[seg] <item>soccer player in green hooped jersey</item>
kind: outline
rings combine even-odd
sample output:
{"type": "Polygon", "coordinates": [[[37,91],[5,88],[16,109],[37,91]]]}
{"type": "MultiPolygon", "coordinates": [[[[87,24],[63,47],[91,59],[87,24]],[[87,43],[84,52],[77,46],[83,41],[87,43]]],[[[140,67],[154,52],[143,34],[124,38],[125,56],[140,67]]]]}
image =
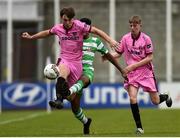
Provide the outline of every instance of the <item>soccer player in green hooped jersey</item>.
{"type": "MultiPolygon", "coordinates": [[[[69,90],[70,96],[67,97],[68,100],[71,101],[72,109],[74,114],[77,119],[81,121],[84,125],[84,134],[89,134],[89,128],[92,120],[90,119],[92,118],[87,118],[83,112],[81,107],[80,106],[80,100],[82,93],[82,89],[87,87],[91,83],[92,83],[94,76],[94,71],[93,62],[95,57],[95,53],[98,52],[99,52],[115,66],[121,73],[123,77],[123,71],[119,64],[115,59],[109,52],[107,48],[106,48],[99,38],[93,37],[88,34],[84,36],[83,47],[83,56],[82,60],[83,66],[83,73],[79,81],[71,87],[70,88],[69,90]]],[[[87,18],[83,18],[79,20],[82,22],[84,22],[88,25],[91,25],[91,20],[87,18]]]]}

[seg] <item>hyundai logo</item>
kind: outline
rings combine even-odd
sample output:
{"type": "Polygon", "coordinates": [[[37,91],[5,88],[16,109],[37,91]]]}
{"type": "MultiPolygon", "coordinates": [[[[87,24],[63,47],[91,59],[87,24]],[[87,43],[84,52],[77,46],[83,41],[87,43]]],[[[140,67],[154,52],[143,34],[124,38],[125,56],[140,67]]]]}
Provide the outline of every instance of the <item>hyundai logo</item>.
{"type": "Polygon", "coordinates": [[[4,92],[4,98],[10,103],[15,105],[24,107],[31,106],[41,103],[46,97],[46,93],[41,87],[34,84],[27,83],[24,83],[20,84],[15,84],[11,86],[8,87],[4,92]]]}

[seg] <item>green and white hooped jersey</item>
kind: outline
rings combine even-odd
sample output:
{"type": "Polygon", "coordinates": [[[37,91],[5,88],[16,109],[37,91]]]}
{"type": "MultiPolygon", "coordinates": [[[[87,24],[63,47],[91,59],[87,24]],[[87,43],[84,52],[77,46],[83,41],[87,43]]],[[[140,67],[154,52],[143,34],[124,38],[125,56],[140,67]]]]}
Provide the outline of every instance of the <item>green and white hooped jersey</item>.
{"type": "MultiPolygon", "coordinates": [[[[94,76],[94,69],[93,64],[95,56],[96,51],[97,52],[99,52],[103,55],[108,53],[108,50],[100,40],[99,38],[94,37],[90,36],[88,39],[84,39],[83,44],[83,55],[82,59],[83,67],[83,75],[84,75],[89,78],[91,84],[93,82],[94,76]]],[[[83,86],[84,87],[82,80],[80,80],[70,88],[70,92],[71,91],[78,93],[79,96],[81,96],[83,91],[82,90],[83,86]]]]}
{"type": "Polygon", "coordinates": [[[94,71],[93,62],[94,62],[95,54],[96,52],[100,52],[103,55],[108,53],[108,50],[104,45],[99,38],[94,37],[90,36],[88,39],[84,39],[83,44],[83,56],[82,60],[83,66],[83,70],[89,69],[93,71],[94,71]]]}

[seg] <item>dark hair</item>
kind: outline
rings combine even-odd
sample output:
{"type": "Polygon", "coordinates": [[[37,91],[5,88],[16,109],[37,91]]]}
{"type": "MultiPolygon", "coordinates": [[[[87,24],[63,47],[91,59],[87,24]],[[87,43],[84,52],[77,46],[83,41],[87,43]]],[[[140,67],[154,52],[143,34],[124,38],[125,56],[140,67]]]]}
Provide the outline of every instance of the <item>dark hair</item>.
{"type": "Polygon", "coordinates": [[[129,23],[131,23],[141,24],[141,17],[139,15],[135,15],[131,17],[130,16],[129,23]]]}
{"type": "Polygon", "coordinates": [[[81,18],[80,20],[81,22],[85,22],[87,25],[91,25],[91,20],[88,18],[81,18]]]}
{"type": "Polygon", "coordinates": [[[60,14],[61,18],[64,14],[65,15],[70,19],[71,19],[75,16],[75,12],[73,8],[71,7],[64,7],[60,12],[60,14]]]}

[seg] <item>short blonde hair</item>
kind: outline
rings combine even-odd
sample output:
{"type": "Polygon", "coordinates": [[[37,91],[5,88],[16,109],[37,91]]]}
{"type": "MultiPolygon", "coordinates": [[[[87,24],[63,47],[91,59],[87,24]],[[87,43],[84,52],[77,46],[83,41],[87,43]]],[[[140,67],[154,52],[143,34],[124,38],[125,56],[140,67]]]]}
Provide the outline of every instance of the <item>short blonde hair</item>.
{"type": "Polygon", "coordinates": [[[139,15],[135,15],[131,17],[130,16],[129,23],[131,23],[141,24],[141,17],[139,15]]]}

